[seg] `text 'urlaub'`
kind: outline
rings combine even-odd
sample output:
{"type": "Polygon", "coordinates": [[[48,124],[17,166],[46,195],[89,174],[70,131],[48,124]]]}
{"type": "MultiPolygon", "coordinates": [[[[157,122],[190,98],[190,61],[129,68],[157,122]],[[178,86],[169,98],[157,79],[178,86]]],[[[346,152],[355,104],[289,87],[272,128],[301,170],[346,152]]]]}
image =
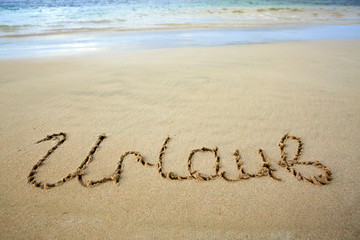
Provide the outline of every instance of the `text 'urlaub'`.
{"type": "MultiPolygon", "coordinates": [[[[239,150],[237,150],[233,153],[238,171],[238,177],[233,179],[227,176],[226,172],[221,170],[221,160],[218,152],[218,148],[209,148],[203,147],[199,149],[192,150],[189,155],[187,161],[187,167],[189,172],[189,176],[182,176],[178,175],[173,172],[166,172],[163,168],[163,162],[170,139],[170,137],[167,137],[160,151],[157,163],[157,169],[161,177],[170,180],[189,180],[194,179],[200,181],[209,181],[218,178],[231,182],[236,182],[238,181],[267,176],[276,181],[282,180],[274,174],[275,169],[271,165],[267,157],[262,149],[258,150],[262,163],[259,170],[254,173],[249,173],[245,171],[239,150]],[[204,174],[194,169],[192,163],[195,155],[202,152],[209,152],[213,154],[215,159],[215,173],[211,175],[204,174]]],[[[97,141],[78,168],[60,180],[54,183],[45,183],[36,180],[36,175],[39,169],[46,160],[59,146],[65,142],[67,138],[67,133],[61,133],[49,135],[43,139],[37,142],[38,143],[50,140],[57,140],[56,145],[49,149],[47,153],[34,165],[28,175],[27,180],[31,185],[43,189],[48,189],[59,186],[77,177],[82,186],[91,187],[111,181],[116,185],[119,184],[121,175],[123,168],[123,162],[127,155],[135,155],[138,162],[144,166],[152,167],[154,164],[146,162],[141,154],[135,151],[128,151],[122,154],[115,172],[111,175],[95,181],[87,180],[84,178],[86,169],[93,159],[94,155],[102,142],[106,138],[105,134],[99,136],[97,141]]],[[[279,143],[281,158],[278,162],[279,165],[295,176],[297,180],[319,185],[329,184],[332,179],[332,174],[329,168],[325,166],[318,161],[310,162],[311,161],[301,162],[299,161],[303,148],[303,143],[299,137],[291,136],[287,133],[281,139],[279,143]],[[294,169],[294,165],[311,165],[322,169],[324,173],[317,176],[306,177],[294,169]],[[293,140],[297,142],[297,147],[293,159],[288,159],[285,148],[287,140],[293,140]]]]}

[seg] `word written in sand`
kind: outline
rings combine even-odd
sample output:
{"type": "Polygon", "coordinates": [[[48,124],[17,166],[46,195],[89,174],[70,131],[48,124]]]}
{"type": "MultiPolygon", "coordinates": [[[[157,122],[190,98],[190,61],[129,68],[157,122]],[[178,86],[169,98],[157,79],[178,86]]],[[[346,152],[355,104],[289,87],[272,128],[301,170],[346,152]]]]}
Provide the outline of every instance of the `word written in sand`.
{"type": "MultiPolygon", "coordinates": [[[[171,172],[166,172],[163,168],[163,162],[170,139],[170,137],[167,137],[160,151],[157,163],[157,169],[161,177],[172,181],[189,180],[194,179],[200,181],[208,181],[220,178],[229,182],[233,182],[267,176],[276,181],[282,180],[274,174],[275,170],[272,167],[267,157],[262,149],[259,149],[258,152],[262,161],[260,169],[254,173],[249,173],[245,171],[239,150],[237,150],[233,153],[238,171],[238,177],[234,179],[228,177],[225,171],[221,171],[221,160],[218,152],[218,148],[209,148],[203,147],[199,149],[192,150],[189,155],[187,161],[188,170],[190,175],[186,176],[181,176],[171,172]],[[215,174],[211,175],[206,175],[194,169],[192,163],[195,155],[202,152],[209,152],[213,154],[215,159],[215,174]]],[[[128,151],[122,154],[115,172],[111,175],[99,180],[93,181],[85,179],[85,171],[87,167],[92,161],[97,150],[102,142],[106,138],[105,134],[99,136],[97,141],[78,168],[59,181],[54,183],[44,183],[36,180],[36,175],[39,169],[49,156],[62,144],[66,141],[67,135],[66,133],[51,134],[36,143],[39,143],[50,140],[57,140],[56,145],[49,149],[47,153],[35,164],[28,175],[27,180],[32,186],[43,189],[48,189],[59,186],[77,177],[82,186],[91,187],[111,181],[116,185],[119,184],[123,166],[124,159],[129,155],[135,155],[138,162],[144,166],[152,167],[155,165],[145,161],[140,152],[128,151]]],[[[279,143],[281,158],[278,163],[282,167],[295,176],[297,180],[307,182],[316,185],[324,185],[329,184],[332,179],[332,174],[330,170],[318,161],[312,162],[298,162],[303,149],[303,144],[299,137],[291,136],[287,133],[281,139],[279,143]],[[294,165],[310,165],[315,166],[323,170],[324,174],[316,176],[305,177],[298,171],[294,169],[294,165]],[[297,141],[297,148],[294,157],[289,160],[285,149],[286,143],[289,139],[297,141]]]]}

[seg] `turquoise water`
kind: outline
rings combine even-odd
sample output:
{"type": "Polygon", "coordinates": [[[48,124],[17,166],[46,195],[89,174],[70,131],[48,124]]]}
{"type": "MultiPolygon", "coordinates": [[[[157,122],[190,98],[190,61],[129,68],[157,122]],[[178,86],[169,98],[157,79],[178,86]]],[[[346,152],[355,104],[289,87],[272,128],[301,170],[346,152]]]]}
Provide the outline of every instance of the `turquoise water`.
{"type": "MultiPolygon", "coordinates": [[[[166,41],[168,34],[172,40],[182,46],[187,42],[206,45],[210,43],[226,44],[240,42],[266,42],[271,39],[280,40],[296,40],[285,35],[291,25],[291,29],[300,29],[305,35],[304,27],[340,25],[360,25],[360,0],[334,0],[300,1],[296,0],[280,1],[268,0],[262,1],[204,0],[90,0],[0,0],[0,58],[22,55],[16,50],[22,48],[25,52],[33,48],[39,51],[63,52],[77,50],[85,50],[121,46],[126,42],[129,48],[133,47],[127,39],[132,38],[136,41],[152,35],[159,41],[166,41]],[[256,40],[251,33],[251,28],[255,31],[264,31],[264,35],[258,34],[256,40]],[[271,33],[279,37],[279,31],[283,31],[282,38],[272,38],[271,33]],[[183,36],[192,36],[199,39],[189,39],[183,36]],[[223,37],[217,37],[220,31],[223,37]],[[206,31],[207,38],[202,37],[206,31]],[[173,39],[176,35],[180,40],[173,39]],[[240,33],[234,35],[233,31],[240,33]]],[[[350,28],[338,27],[338,32],[333,37],[355,36],[351,33],[344,33],[350,28]]],[[[150,45],[141,40],[136,44],[141,47],[150,45]]],[[[331,35],[321,31],[325,39],[331,35]]]]}
{"type": "Polygon", "coordinates": [[[163,0],[116,0],[91,1],[77,0],[0,0],[0,36],[16,36],[45,35],[63,33],[105,31],[123,31],[144,30],[224,27],[235,27],[249,25],[267,25],[317,23],[331,23],[335,22],[348,23],[360,23],[360,1],[351,0],[347,1],[331,1],[327,0],[307,1],[294,0],[290,1],[241,1],[227,0],[223,1],[189,0],[173,0],[169,1],[163,0]]]}

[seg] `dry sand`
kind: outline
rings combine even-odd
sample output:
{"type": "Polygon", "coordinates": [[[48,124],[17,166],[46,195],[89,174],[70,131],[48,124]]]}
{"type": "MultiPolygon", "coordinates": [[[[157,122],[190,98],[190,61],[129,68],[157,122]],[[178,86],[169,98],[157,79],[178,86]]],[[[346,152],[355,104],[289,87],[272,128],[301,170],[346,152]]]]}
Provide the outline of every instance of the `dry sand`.
{"type": "MultiPolygon", "coordinates": [[[[103,52],[63,57],[6,60],[0,61],[0,168],[1,172],[0,183],[0,239],[257,239],[358,239],[360,228],[359,148],[360,138],[360,41],[342,41],[301,42],[197,48],[161,49],[119,52],[103,52]],[[268,156],[282,182],[277,182],[267,177],[231,183],[218,179],[206,182],[191,181],[169,181],[160,177],[155,167],[144,167],[137,163],[135,157],[126,158],[119,187],[109,182],[93,188],[85,188],[75,179],[59,187],[47,190],[31,187],[26,181],[27,175],[32,167],[55,142],[34,143],[47,135],[63,131],[68,133],[68,139],[40,168],[37,179],[47,182],[57,181],[76,168],[83,160],[101,133],[108,134],[86,172],[86,178],[95,180],[112,174],[122,153],[131,150],[139,151],[148,162],[156,163],[162,145],[167,135],[172,138],[164,160],[164,169],[188,176],[186,161],[190,150],[202,147],[218,147],[223,169],[233,178],[238,174],[232,153],[239,148],[247,171],[254,172],[262,165],[257,150],[260,146],[268,156]],[[304,148],[300,161],[319,161],[331,169],[334,179],[329,185],[317,186],[299,181],[276,163],[280,159],[279,140],[288,131],[293,135],[302,137],[304,148]]],[[[194,167],[205,173],[213,173],[214,159],[210,153],[202,153],[195,156],[194,167]]],[[[295,166],[306,176],[322,173],[320,169],[310,166],[295,166]]],[[[288,149],[291,155],[295,148],[291,143],[288,149]]]]}

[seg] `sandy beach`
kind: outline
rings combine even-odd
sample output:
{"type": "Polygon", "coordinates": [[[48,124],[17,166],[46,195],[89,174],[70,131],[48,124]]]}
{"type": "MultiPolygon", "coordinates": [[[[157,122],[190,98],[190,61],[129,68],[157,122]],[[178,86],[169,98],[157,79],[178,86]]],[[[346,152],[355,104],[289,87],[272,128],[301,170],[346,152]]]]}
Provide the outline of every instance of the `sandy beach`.
{"type": "MultiPolygon", "coordinates": [[[[188,48],[177,48],[119,51],[109,51],[67,56],[4,60],[0,61],[0,159],[1,163],[0,192],[0,239],[259,239],[358,239],[360,228],[359,150],[360,136],[359,120],[360,116],[360,40],[319,41],[188,48]],[[187,161],[189,153],[194,149],[218,147],[222,170],[231,178],[236,178],[238,173],[232,152],[239,149],[246,172],[255,173],[262,165],[257,149],[262,148],[280,181],[276,181],[268,176],[228,183],[219,177],[211,181],[203,182],[195,180],[171,181],[161,177],[156,166],[164,139],[171,137],[163,162],[164,170],[188,177],[187,161]],[[60,186],[46,190],[30,186],[26,179],[33,166],[57,141],[50,141],[34,144],[48,135],[61,132],[67,133],[68,138],[39,168],[36,179],[46,183],[58,181],[77,168],[84,159],[101,134],[107,134],[83,175],[88,180],[96,180],[113,174],[121,155],[127,151],[138,151],[152,166],[146,167],[136,162],[136,156],[128,156],[125,160],[118,187],[109,182],[91,188],[83,187],[76,178],[60,186]],[[331,170],[333,178],[328,185],[317,186],[297,179],[277,163],[280,159],[279,140],[288,132],[304,141],[304,149],[298,161],[318,161],[331,170]]],[[[205,175],[214,174],[214,156],[209,152],[194,155],[193,167],[205,175]]],[[[304,165],[295,165],[295,169],[307,177],[324,173],[320,168],[304,165]]],[[[286,148],[290,159],[294,154],[296,143],[289,140],[286,148]]]]}

